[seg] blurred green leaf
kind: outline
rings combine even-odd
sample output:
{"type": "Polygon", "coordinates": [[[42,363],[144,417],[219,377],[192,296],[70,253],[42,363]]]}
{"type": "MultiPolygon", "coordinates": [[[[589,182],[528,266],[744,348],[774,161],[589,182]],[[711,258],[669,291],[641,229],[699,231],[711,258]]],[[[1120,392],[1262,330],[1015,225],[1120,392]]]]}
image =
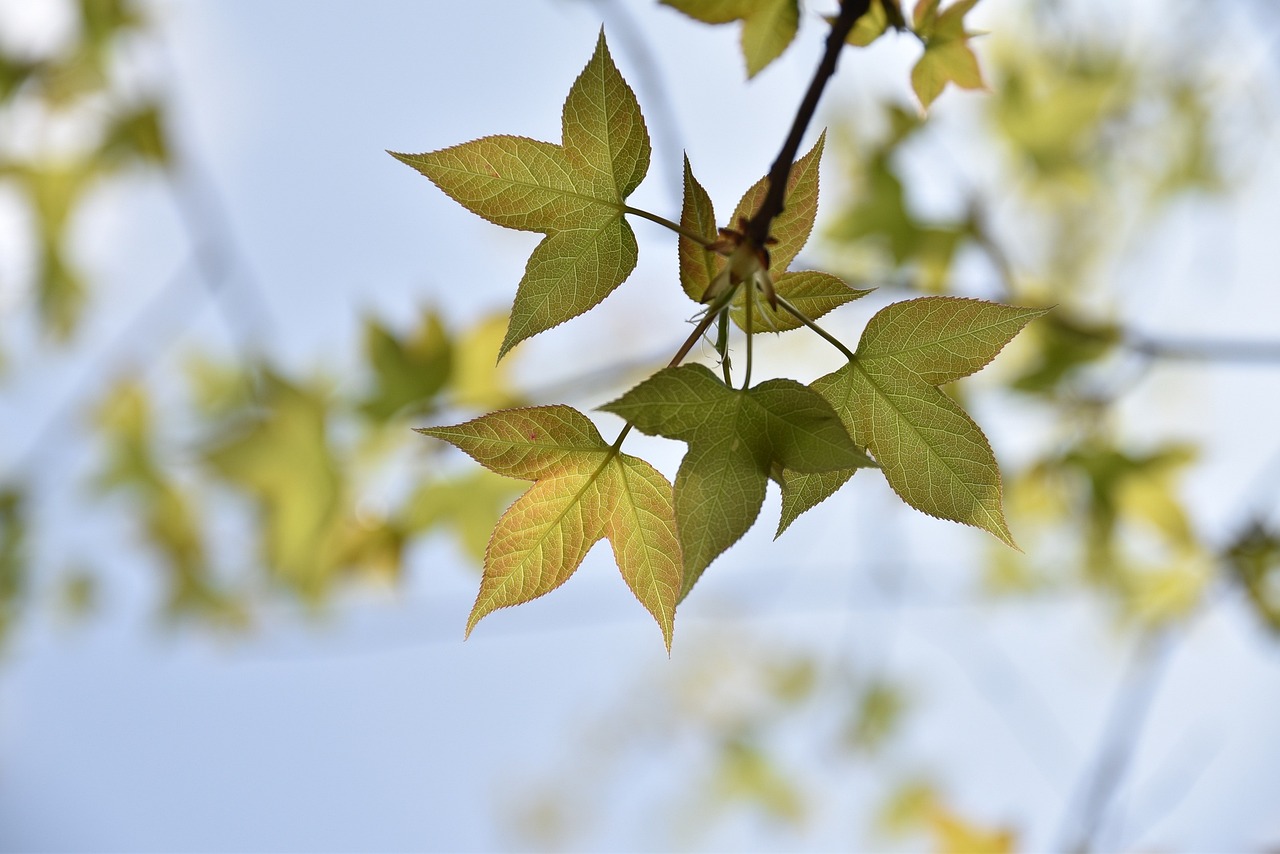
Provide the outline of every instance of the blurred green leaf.
{"type": "Polygon", "coordinates": [[[263,373],[262,409],[242,425],[212,443],[203,456],[211,469],[230,484],[252,496],[262,509],[261,546],[265,562],[276,577],[310,601],[320,601],[328,591],[340,558],[337,545],[342,533],[337,524],[343,507],[345,481],[342,464],[330,444],[327,431],[331,400],[316,389],[298,386],[272,372],[263,373]]]}
{"type": "Polygon", "coordinates": [[[1227,564],[1247,594],[1250,605],[1266,627],[1276,634],[1280,634],[1280,533],[1259,522],[1255,522],[1245,527],[1226,551],[1227,564]]]}
{"type": "Polygon", "coordinates": [[[15,485],[0,487],[0,651],[2,651],[9,634],[18,622],[21,604],[27,588],[27,555],[28,522],[25,496],[15,485]]]}
{"type": "Polygon", "coordinates": [[[425,534],[442,527],[451,531],[458,539],[467,554],[478,563],[482,561],[491,535],[502,512],[511,504],[522,489],[519,483],[483,468],[453,480],[431,480],[420,485],[406,503],[405,526],[411,534],[425,534]]]}
{"type": "Polygon", "coordinates": [[[660,0],[665,4],[701,22],[712,24],[724,24],[742,20],[741,47],[747,67],[747,78],[753,77],[780,55],[794,39],[799,27],[800,5],[798,0],[660,0]]]}
{"type": "Polygon", "coordinates": [[[435,399],[449,380],[452,368],[453,348],[444,324],[435,312],[424,312],[416,329],[403,339],[373,319],[365,320],[365,351],[374,376],[375,388],[360,406],[361,412],[375,421],[386,422],[398,415],[423,413],[431,410],[435,399]]]}

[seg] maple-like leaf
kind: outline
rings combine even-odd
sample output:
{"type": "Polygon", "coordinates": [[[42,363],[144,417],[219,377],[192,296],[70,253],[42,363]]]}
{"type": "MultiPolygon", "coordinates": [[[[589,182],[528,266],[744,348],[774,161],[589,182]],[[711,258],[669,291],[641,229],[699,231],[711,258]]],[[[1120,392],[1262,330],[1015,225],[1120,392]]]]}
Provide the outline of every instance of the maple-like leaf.
{"type": "Polygon", "coordinates": [[[818,472],[875,465],[853,442],[833,409],[822,397],[794,380],[772,379],[747,390],[735,390],[723,384],[707,367],[698,364],[663,369],[602,409],[624,417],[643,432],[686,441],[689,447],[675,480],[675,515],[684,561],[683,598],[709,564],[751,528],[763,503],[768,476],[774,464],[799,472],[818,472]]]}
{"type": "MultiPolygon", "coordinates": [[[[900,29],[906,26],[897,0],[871,0],[866,13],[859,17],[845,39],[848,44],[859,47],[867,47],[892,27],[900,29]]],[[[834,23],[835,16],[827,17],[828,23],[834,23]]]]}
{"type": "Polygon", "coordinates": [[[911,76],[913,88],[923,107],[927,109],[949,83],[968,90],[979,90],[985,88],[979,64],[969,44],[972,33],[965,30],[964,17],[979,0],[958,0],[944,10],[939,11],[940,0],[920,0],[914,11],[914,31],[925,42],[924,52],[913,68],[911,76]]]}
{"type": "Polygon", "coordinates": [[[571,88],[562,112],[562,145],[513,136],[490,136],[427,154],[390,154],[430,178],[440,189],[469,210],[501,226],[546,234],[546,238],[533,250],[517,292],[507,333],[500,349],[499,359],[522,340],[565,322],[597,305],[629,276],[637,262],[637,245],[631,226],[624,220],[625,200],[647,174],[651,145],[636,97],[614,65],[602,30],[593,56],[571,88]]]}
{"type": "Polygon", "coordinates": [[[704,23],[724,24],[742,20],[741,47],[747,66],[748,78],[753,77],[781,54],[793,42],[799,26],[800,8],[799,0],[661,0],[662,3],[704,23]]]}
{"type": "MultiPolygon", "coordinates": [[[[811,387],[828,400],[844,422],[854,440],[874,455],[890,485],[905,502],[929,515],[983,528],[1016,549],[1003,514],[1000,474],[990,446],[978,426],[938,386],[972,374],[990,362],[1014,335],[1045,310],[1005,306],[976,299],[926,297],[892,304],[873,316],[864,331],[853,361],[814,382],[811,387]]],[[[793,518],[833,494],[843,482],[833,477],[824,483],[800,482],[805,492],[788,495],[788,481],[783,479],[784,507],[790,506],[793,518]]]]}
{"type": "MultiPolygon", "coordinates": [[[[771,224],[771,235],[777,242],[769,247],[771,280],[776,294],[785,298],[810,319],[817,318],[845,303],[866,295],[870,290],[853,289],[832,274],[814,271],[788,271],[789,266],[808,240],[816,218],[819,189],[819,166],[825,143],[825,131],[811,150],[794,164],[789,176],[783,211],[771,224]]],[[[682,234],[679,239],[680,280],[685,293],[696,301],[702,301],[708,289],[727,263],[725,258],[682,234]]],[[[696,179],[686,158],[681,227],[711,242],[717,235],[715,212],[708,194],[696,179]]],[[[784,310],[775,310],[762,299],[751,299],[754,310],[751,327],[753,331],[784,331],[801,327],[801,322],[784,310]]],[[[730,222],[731,228],[754,215],[763,202],[768,190],[768,178],[762,178],[746,191],[736,207],[730,222]]],[[[740,290],[730,307],[730,316],[740,328],[746,329],[746,296],[740,290]]]]}
{"type": "Polygon", "coordinates": [[[675,610],[681,588],[681,558],[672,506],[671,485],[645,461],[619,452],[605,443],[589,419],[569,406],[557,405],[499,411],[456,426],[420,429],[422,433],[450,442],[496,473],[535,482],[500,518],[486,549],[482,585],[467,624],[467,634],[491,611],[532,600],[560,586],[575,572],[590,548],[603,537],[610,541],[620,572],[637,599],[657,620],[669,651],[675,610]]]}

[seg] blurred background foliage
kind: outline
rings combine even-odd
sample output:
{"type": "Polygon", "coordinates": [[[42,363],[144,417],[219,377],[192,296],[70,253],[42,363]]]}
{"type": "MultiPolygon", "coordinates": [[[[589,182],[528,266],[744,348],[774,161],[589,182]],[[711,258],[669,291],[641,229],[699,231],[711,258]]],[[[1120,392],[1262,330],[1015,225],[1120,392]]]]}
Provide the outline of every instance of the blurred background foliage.
{"type": "MultiPolygon", "coordinates": [[[[1010,521],[1023,552],[994,547],[972,569],[974,597],[1038,603],[1086,590],[1149,661],[1220,598],[1240,593],[1259,625],[1280,632],[1280,543],[1272,449],[1257,448],[1263,496],[1211,531],[1184,502],[1186,477],[1206,449],[1190,438],[1137,434],[1127,428],[1130,401],[1166,364],[1280,362],[1274,342],[1161,340],[1144,320],[1143,305],[1159,291],[1134,255],[1188,200],[1208,204],[1242,191],[1276,135],[1275,62],[1243,69],[1205,21],[1242,10],[1266,39],[1280,36],[1265,2],[1171,2],[1141,43],[1119,37],[1100,5],[1028,0],[982,22],[992,33],[975,41],[990,92],[940,98],[936,114],[961,97],[959,121],[926,120],[903,91],[826,114],[840,138],[817,264],[897,299],[924,292],[980,296],[1020,305],[1051,306],[978,381],[951,388],[991,422],[1007,417],[1019,433],[1014,450],[1001,448],[1010,521]],[[962,188],[942,212],[919,201],[928,172],[962,188]]],[[[73,566],[44,566],[33,560],[33,542],[56,536],[32,510],[30,491],[86,493],[85,511],[128,529],[139,563],[164,577],[163,619],[232,634],[252,631],[267,603],[284,597],[318,613],[342,607],[342,592],[354,585],[399,585],[411,543],[447,535],[478,563],[492,525],[521,487],[482,470],[435,464],[444,450],[413,435],[409,427],[524,403],[554,401],[562,389],[518,386],[509,360],[493,365],[506,318],[498,315],[461,329],[448,320],[447,304],[410,317],[365,319],[363,351],[341,362],[355,378],[278,364],[221,290],[219,268],[236,260],[199,193],[202,179],[170,135],[163,75],[141,73],[128,62],[130,42],[156,37],[144,9],[125,0],[76,0],[74,38],[35,56],[0,39],[0,186],[26,210],[21,262],[3,265],[21,299],[3,313],[0,346],[10,378],[33,359],[102,357],[76,348],[84,319],[98,309],[93,276],[76,258],[77,213],[105,185],[142,174],[169,187],[213,299],[242,332],[240,353],[192,353],[75,397],[67,416],[85,425],[97,462],[89,483],[41,482],[47,443],[5,452],[0,494],[0,644],[31,612],[52,607],[91,620],[105,584],[86,554],[73,566]],[[41,572],[65,579],[55,601],[33,597],[32,578],[41,572]]],[[[579,748],[503,804],[524,843],[560,847],[588,839],[617,787],[653,762],[679,765],[685,785],[637,808],[668,815],[666,843],[697,847],[744,813],[786,839],[801,839],[831,779],[868,779],[881,805],[870,844],[958,852],[1018,850],[1019,816],[967,817],[950,797],[965,779],[939,780],[928,766],[904,769],[895,752],[926,692],[846,639],[788,648],[737,628],[690,658],[679,652],[661,674],[636,673],[634,689],[581,734],[579,748]]],[[[1079,851],[1093,847],[1114,783],[1102,777],[1081,782],[1079,822],[1063,838],[1079,851]]],[[[619,390],[637,368],[584,363],[581,384],[619,390]]],[[[865,50],[870,62],[894,62],[891,32],[865,50]]]]}

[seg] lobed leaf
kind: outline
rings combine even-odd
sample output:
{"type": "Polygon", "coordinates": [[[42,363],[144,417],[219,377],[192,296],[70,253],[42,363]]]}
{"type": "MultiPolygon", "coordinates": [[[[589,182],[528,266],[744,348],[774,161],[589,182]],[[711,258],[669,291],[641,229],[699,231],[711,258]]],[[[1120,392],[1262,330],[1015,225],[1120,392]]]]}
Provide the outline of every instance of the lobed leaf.
{"type": "MultiPolygon", "coordinates": [[[[819,189],[819,166],[825,143],[825,131],[810,151],[795,163],[789,177],[783,212],[771,225],[771,234],[778,242],[770,247],[772,279],[775,291],[812,319],[819,317],[840,305],[866,295],[871,291],[855,289],[830,274],[808,271],[787,272],[788,268],[810,236],[816,218],[819,189]]],[[[701,301],[708,287],[725,266],[724,258],[683,235],[679,239],[680,275],[682,287],[692,300],[701,301]]],[[[717,237],[714,208],[706,192],[693,175],[686,157],[685,166],[685,188],[681,226],[709,241],[717,237]]],[[[797,328],[802,324],[784,310],[775,310],[760,299],[754,299],[753,332],[773,331],[780,332],[797,328]]],[[[767,193],[768,177],[759,180],[745,192],[736,207],[729,226],[736,228],[740,220],[749,219],[757,212],[767,193]]],[[[746,298],[741,292],[730,306],[730,315],[739,328],[746,329],[746,298]]]]}
{"type": "Polygon", "coordinates": [[[969,39],[973,34],[965,30],[964,17],[979,0],[958,0],[940,13],[938,0],[920,0],[914,12],[914,30],[925,43],[924,52],[913,68],[911,77],[913,88],[923,108],[927,109],[949,82],[963,89],[976,90],[985,88],[979,64],[969,45],[969,39]]]}
{"type": "Polygon", "coordinates": [[[499,225],[548,235],[533,251],[517,291],[508,331],[499,350],[499,360],[518,343],[581,314],[598,304],[630,275],[638,259],[634,234],[624,219],[626,197],[638,186],[648,170],[651,150],[648,135],[636,97],[614,65],[602,30],[594,54],[571,88],[562,112],[562,145],[511,136],[490,136],[427,154],[391,154],[420,172],[465,208],[499,225]]]}
{"type": "MultiPolygon", "coordinates": [[[[889,483],[905,502],[927,514],[983,528],[1016,549],[1004,518],[999,471],[990,446],[978,426],[936,386],[969,375],[988,363],[1025,324],[1045,311],[1012,307],[971,299],[928,297],[893,304],[880,311],[867,326],[853,361],[814,382],[812,387],[830,402],[856,442],[868,449],[882,468],[889,483]]],[[[826,497],[820,490],[810,489],[795,498],[796,515],[826,497]]]]}
{"type": "Polygon", "coordinates": [[[681,589],[682,571],[670,486],[663,476],[642,460],[620,453],[605,443],[588,418],[570,407],[559,405],[501,411],[452,427],[428,428],[418,431],[452,443],[494,472],[535,482],[500,518],[486,550],[481,588],[467,624],[467,634],[491,611],[532,600],[560,586],[574,573],[592,546],[602,538],[610,540],[621,574],[635,596],[657,620],[669,651],[675,610],[681,589]]]}
{"type": "Polygon", "coordinates": [[[770,380],[744,392],[727,387],[705,366],[691,365],[664,369],[601,409],[624,417],[644,432],[684,441],[690,445],[675,480],[675,515],[684,563],[683,598],[709,564],[751,528],[763,501],[767,478],[775,464],[806,473],[874,465],[854,444],[834,411],[820,395],[792,380],[770,380]]]}

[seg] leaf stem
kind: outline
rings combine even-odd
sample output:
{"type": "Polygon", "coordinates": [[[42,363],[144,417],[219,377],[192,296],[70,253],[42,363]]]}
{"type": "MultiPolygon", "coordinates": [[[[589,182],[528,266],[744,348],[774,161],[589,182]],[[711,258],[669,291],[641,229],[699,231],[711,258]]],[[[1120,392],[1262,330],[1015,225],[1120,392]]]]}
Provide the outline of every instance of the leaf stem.
{"type": "Polygon", "coordinates": [[[838,339],[812,320],[782,296],[777,296],[778,303],[784,310],[836,348],[852,362],[856,359],[855,353],[850,350],[838,339]]]}
{"type": "Polygon", "coordinates": [[[695,242],[705,248],[709,248],[713,242],[687,229],[672,221],[658,215],[625,204],[622,209],[624,213],[638,216],[665,227],[695,242]]]}
{"type": "MultiPolygon", "coordinates": [[[[695,327],[693,331],[683,343],[666,367],[670,368],[678,366],[715,321],[721,314],[736,292],[738,286],[733,286],[709,305],[703,316],[695,327]]],[[[606,462],[618,453],[623,442],[634,426],[632,422],[628,421],[610,448],[610,453],[606,458],[606,462]]]]}
{"type": "Polygon", "coordinates": [[[728,354],[728,341],[729,335],[728,318],[728,312],[722,309],[719,315],[717,341],[716,348],[721,357],[722,376],[727,387],[732,385],[730,360],[728,354]]]}
{"type": "Polygon", "coordinates": [[[753,280],[747,282],[744,295],[745,311],[745,318],[744,327],[746,338],[745,345],[746,349],[744,378],[742,387],[744,391],[749,389],[753,363],[753,319],[755,311],[755,284],[753,280]]]}

